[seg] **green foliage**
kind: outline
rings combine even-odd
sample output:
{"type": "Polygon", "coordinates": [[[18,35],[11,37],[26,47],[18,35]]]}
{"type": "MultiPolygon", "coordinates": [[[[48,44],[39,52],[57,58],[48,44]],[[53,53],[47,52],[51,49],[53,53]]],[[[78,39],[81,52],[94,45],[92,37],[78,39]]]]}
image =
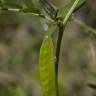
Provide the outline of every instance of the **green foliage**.
{"type": "Polygon", "coordinates": [[[16,1],[18,0],[12,0],[8,1],[10,0],[6,0],[4,1],[0,0],[0,6],[2,9],[3,10],[7,10],[11,8],[12,9],[16,8],[20,10],[18,11],[25,12],[31,12],[40,14],[40,10],[41,11],[39,8],[35,7],[35,4],[31,1],[33,0],[23,0],[23,2],[18,1],[20,2],[16,1]]]}
{"type": "MultiPolygon", "coordinates": [[[[60,9],[59,10],[57,16],[57,18],[63,19],[63,17],[64,19],[66,15],[69,11],[73,5],[74,4],[74,0],[70,0],[72,1],[68,3],[68,4],[64,6],[60,9]]],[[[85,0],[79,0],[79,1],[74,10],[74,12],[76,12],[78,8],[79,9],[85,2],[85,0]]]]}
{"type": "Polygon", "coordinates": [[[27,7],[31,9],[34,5],[32,1],[33,0],[24,0],[24,4],[25,3],[27,7]]]}
{"type": "Polygon", "coordinates": [[[31,1],[33,0],[24,0],[25,5],[26,7],[22,10],[25,12],[31,12],[40,14],[40,12],[41,10],[35,6],[33,2],[31,1]]]}
{"type": "MultiPolygon", "coordinates": [[[[61,35],[58,35],[57,47],[56,52],[59,52],[58,54],[59,55],[60,51],[61,40],[63,35],[64,28],[66,27],[65,25],[68,21],[68,20],[72,13],[76,12],[85,2],[85,0],[73,0],[69,3],[57,11],[53,5],[47,0],[40,0],[40,2],[42,5],[45,11],[48,15],[50,17],[44,16],[46,15],[41,15],[41,10],[39,8],[35,7],[34,2],[33,4],[32,0],[23,0],[23,2],[18,3],[17,0],[4,0],[6,1],[0,0],[0,6],[2,10],[9,10],[11,8],[15,8],[19,9],[20,12],[24,12],[26,13],[28,12],[33,13],[37,13],[34,15],[38,16],[37,15],[42,17],[48,20],[50,19],[54,22],[47,22],[49,23],[53,23],[47,26],[49,27],[46,33],[45,37],[43,41],[40,49],[39,64],[39,68],[41,84],[43,93],[43,96],[58,96],[57,92],[55,91],[59,91],[58,88],[58,72],[56,72],[57,70],[55,69],[56,67],[55,63],[58,65],[59,56],[58,56],[56,58],[56,62],[55,62],[55,58],[53,42],[51,36],[56,29],[59,28],[59,34],[61,35]]],[[[12,96],[26,96],[26,95],[23,88],[21,86],[17,86],[15,90],[13,90],[12,96]]],[[[17,63],[19,64],[23,62],[24,58],[23,54],[18,54],[15,58],[14,56],[12,63],[16,64],[17,63]]],[[[63,86],[62,85],[60,89],[63,90],[63,86]]]]}
{"type": "Polygon", "coordinates": [[[44,95],[42,96],[56,96],[56,92],[55,79],[56,78],[55,75],[55,69],[54,56],[54,52],[53,43],[51,38],[50,35],[45,37],[41,46],[40,53],[39,65],[40,75],[41,83],[43,88],[41,89],[43,89],[43,93],[44,95]]]}
{"type": "Polygon", "coordinates": [[[40,0],[40,2],[42,6],[45,11],[51,18],[55,19],[57,12],[56,8],[47,0],[40,0]]]}
{"type": "MultiPolygon", "coordinates": [[[[54,29],[56,26],[54,27],[51,25],[48,30],[43,41],[42,45],[41,45],[39,61],[40,73],[41,84],[42,84],[44,96],[58,96],[58,92],[55,91],[59,91],[58,88],[58,75],[57,77],[58,72],[55,73],[55,69],[57,72],[56,67],[58,65],[53,64],[55,63],[54,60],[54,50],[52,41],[51,36],[52,32],[53,34],[54,29]]],[[[48,12],[46,13],[50,15],[50,16],[59,28],[59,34],[61,35],[58,35],[57,48],[56,52],[59,54],[57,55],[59,55],[60,49],[61,41],[64,29],[63,28],[68,21],[68,20],[72,13],[76,11],[79,7],[80,9],[80,6],[84,4],[85,0],[76,0],[71,2],[67,5],[60,9],[57,14],[57,18],[56,16],[55,19],[53,18],[54,16],[52,18],[52,15],[54,15],[52,10],[53,10],[54,8],[48,3],[50,2],[44,2],[48,0],[40,0],[41,2],[42,3],[43,3],[45,11],[48,12]],[[59,20],[62,20],[60,23],[59,20]],[[51,11],[50,8],[52,9],[51,11]]],[[[57,56],[56,55],[56,59],[59,59],[59,56],[57,56]]],[[[56,64],[58,64],[58,61],[56,61],[56,64]]]]}

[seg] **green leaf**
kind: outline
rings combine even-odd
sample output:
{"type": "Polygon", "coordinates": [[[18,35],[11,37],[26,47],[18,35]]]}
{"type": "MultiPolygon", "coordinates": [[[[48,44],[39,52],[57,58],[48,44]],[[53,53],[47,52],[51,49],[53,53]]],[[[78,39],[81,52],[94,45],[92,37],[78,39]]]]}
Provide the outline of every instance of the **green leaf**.
{"type": "MultiPolygon", "coordinates": [[[[57,18],[63,19],[63,17],[64,19],[66,15],[69,11],[73,5],[75,1],[76,0],[71,0],[71,2],[70,2],[66,5],[60,9],[59,10],[57,14],[57,18]]],[[[76,12],[80,7],[84,5],[86,0],[79,0],[79,1],[75,8],[73,12],[76,12]]]]}
{"type": "Polygon", "coordinates": [[[74,11],[75,12],[78,10],[85,4],[86,0],[80,0],[76,7],[74,11]]]}
{"type": "Polygon", "coordinates": [[[18,11],[27,13],[28,12],[36,13],[40,14],[41,13],[41,9],[37,7],[35,7],[35,6],[32,1],[33,0],[25,0],[22,2],[19,1],[18,3],[18,0],[7,0],[3,1],[5,0],[0,0],[0,4],[1,10],[7,10],[11,8],[12,9],[20,9],[18,11]]]}
{"type": "Polygon", "coordinates": [[[50,2],[48,1],[50,0],[40,0],[40,2],[43,8],[48,15],[53,19],[55,19],[57,12],[57,10],[54,5],[50,2]]]}
{"type": "Polygon", "coordinates": [[[40,78],[43,91],[43,96],[56,96],[56,92],[55,79],[56,78],[55,75],[55,70],[54,55],[54,50],[53,43],[51,37],[52,36],[48,36],[46,37],[45,37],[41,46],[40,53],[39,64],[40,78]]]}
{"type": "Polygon", "coordinates": [[[24,0],[24,4],[25,3],[27,7],[32,8],[33,5],[32,0],[24,0]]]}
{"type": "Polygon", "coordinates": [[[22,11],[26,12],[30,11],[28,12],[38,13],[39,13],[39,15],[41,10],[39,8],[35,7],[34,2],[33,4],[32,0],[24,0],[24,2],[26,6],[26,8],[22,11]]]}

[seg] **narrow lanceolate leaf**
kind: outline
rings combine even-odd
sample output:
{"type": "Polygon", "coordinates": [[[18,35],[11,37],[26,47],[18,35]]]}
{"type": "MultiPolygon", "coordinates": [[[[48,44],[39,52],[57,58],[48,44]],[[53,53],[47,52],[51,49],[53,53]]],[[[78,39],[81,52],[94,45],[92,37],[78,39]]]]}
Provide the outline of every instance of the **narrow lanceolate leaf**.
{"type": "Polygon", "coordinates": [[[50,0],[40,0],[40,2],[42,6],[46,12],[50,17],[54,19],[57,13],[57,11],[54,5],[50,2],[48,1],[50,0]]]}
{"type": "Polygon", "coordinates": [[[36,7],[35,6],[32,1],[33,0],[24,0],[21,2],[17,0],[0,0],[0,10],[4,10],[13,11],[18,12],[16,11],[23,12],[27,12],[36,13],[40,14],[41,13],[41,9],[36,7]]]}
{"type": "Polygon", "coordinates": [[[74,11],[76,7],[80,1],[81,0],[75,0],[75,1],[69,11],[66,15],[64,19],[63,20],[63,24],[65,25],[70,17],[71,15],[74,11]]]}
{"type": "Polygon", "coordinates": [[[40,8],[35,7],[34,2],[33,4],[32,0],[23,0],[25,5],[26,5],[26,9],[24,9],[25,12],[29,11],[35,13],[39,13],[40,15],[40,10],[41,12],[40,8]]]}
{"type": "MultiPolygon", "coordinates": [[[[69,11],[73,5],[76,0],[71,0],[71,2],[70,2],[66,5],[64,6],[60,9],[59,10],[57,16],[57,18],[63,19],[63,17],[64,19],[66,15],[69,11]]],[[[76,6],[73,11],[74,12],[75,12],[85,4],[86,0],[79,0],[76,6]]]]}
{"type": "Polygon", "coordinates": [[[47,36],[43,41],[42,45],[41,46],[40,53],[39,64],[40,76],[41,84],[43,91],[42,89],[43,93],[43,96],[56,96],[56,92],[55,79],[55,71],[54,56],[54,51],[53,44],[52,40],[50,36],[47,36]]]}
{"type": "Polygon", "coordinates": [[[33,3],[32,0],[23,0],[27,7],[32,8],[33,3]]]}

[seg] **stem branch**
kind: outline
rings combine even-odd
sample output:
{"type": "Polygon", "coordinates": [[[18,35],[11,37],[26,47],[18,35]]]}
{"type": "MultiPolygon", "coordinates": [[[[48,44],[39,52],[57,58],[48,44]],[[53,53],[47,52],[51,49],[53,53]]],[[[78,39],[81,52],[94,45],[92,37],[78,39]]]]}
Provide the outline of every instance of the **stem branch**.
{"type": "Polygon", "coordinates": [[[31,15],[38,16],[49,21],[53,22],[53,20],[49,17],[42,14],[35,13],[31,12],[23,12],[25,11],[17,8],[8,8],[4,9],[1,7],[0,6],[0,10],[6,11],[7,9],[7,11],[18,12],[27,13],[31,15]]]}
{"type": "Polygon", "coordinates": [[[59,66],[59,61],[60,51],[61,43],[63,35],[64,27],[62,23],[60,23],[59,25],[58,23],[59,30],[57,43],[56,52],[56,60],[55,65],[56,79],[56,85],[57,91],[56,89],[57,93],[57,96],[59,96],[59,92],[58,83],[58,66],[59,68],[58,64],[59,66]]]}

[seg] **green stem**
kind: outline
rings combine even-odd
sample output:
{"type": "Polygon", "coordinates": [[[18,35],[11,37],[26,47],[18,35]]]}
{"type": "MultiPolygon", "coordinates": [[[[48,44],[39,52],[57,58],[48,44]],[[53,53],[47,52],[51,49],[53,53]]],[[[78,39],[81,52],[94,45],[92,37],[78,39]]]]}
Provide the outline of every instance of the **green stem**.
{"type": "Polygon", "coordinates": [[[42,14],[35,13],[31,12],[23,12],[25,11],[17,8],[8,8],[4,9],[1,7],[0,6],[0,10],[6,11],[7,9],[7,11],[18,12],[27,13],[31,15],[37,16],[47,20],[53,22],[53,20],[49,17],[42,14]]]}
{"type": "Polygon", "coordinates": [[[59,30],[57,43],[56,52],[56,60],[55,64],[56,78],[56,87],[57,91],[56,89],[57,93],[57,96],[59,96],[59,92],[58,83],[58,66],[59,68],[58,64],[59,66],[59,61],[60,51],[61,43],[63,35],[64,27],[62,23],[60,23],[59,25],[58,23],[59,30]]]}

